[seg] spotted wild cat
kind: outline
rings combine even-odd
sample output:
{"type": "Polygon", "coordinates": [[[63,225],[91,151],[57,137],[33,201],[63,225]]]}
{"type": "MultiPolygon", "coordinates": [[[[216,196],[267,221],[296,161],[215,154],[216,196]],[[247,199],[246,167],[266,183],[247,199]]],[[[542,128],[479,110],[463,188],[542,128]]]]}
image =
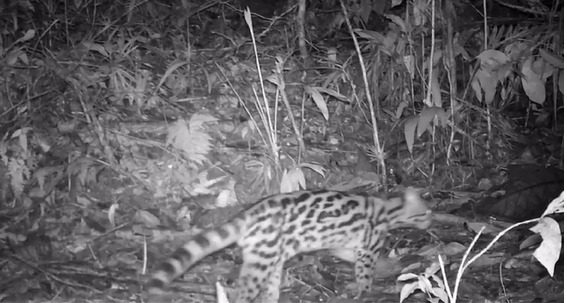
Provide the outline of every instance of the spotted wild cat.
{"type": "Polygon", "coordinates": [[[147,285],[149,292],[153,294],[163,293],[164,288],[205,256],[235,243],[242,249],[243,262],[237,284],[237,298],[233,302],[239,303],[258,302],[278,302],[279,290],[283,267],[285,261],[300,253],[326,249],[339,256],[345,256],[341,251],[349,250],[354,257],[355,269],[355,277],[359,287],[359,295],[365,291],[369,291],[372,283],[372,266],[375,262],[390,230],[402,227],[427,228],[431,222],[431,212],[416,190],[407,188],[401,196],[387,199],[361,194],[354,194],[327,190],[301,191],[275,195],[263,198],[225,223],[195,235],[157,268],[147,285]]]}

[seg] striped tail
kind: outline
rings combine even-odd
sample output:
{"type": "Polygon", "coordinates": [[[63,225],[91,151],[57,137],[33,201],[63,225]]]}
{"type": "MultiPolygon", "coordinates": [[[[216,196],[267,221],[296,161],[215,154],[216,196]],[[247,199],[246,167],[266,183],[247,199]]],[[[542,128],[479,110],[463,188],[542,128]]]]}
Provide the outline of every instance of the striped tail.
{"type": "Polygon", "coordinates": [[[204,231],[196,235],[173,253],[169,258],[157,267],[146,286],[149,293],[154,294],[159,294],[163,293],[165,287],[175,279],[181,275],[197,262],[208,255],[232,244],[239,240],[245,231],[246,227],[246,219],[242,216],[238,216],[218,227],[204,231]]]}

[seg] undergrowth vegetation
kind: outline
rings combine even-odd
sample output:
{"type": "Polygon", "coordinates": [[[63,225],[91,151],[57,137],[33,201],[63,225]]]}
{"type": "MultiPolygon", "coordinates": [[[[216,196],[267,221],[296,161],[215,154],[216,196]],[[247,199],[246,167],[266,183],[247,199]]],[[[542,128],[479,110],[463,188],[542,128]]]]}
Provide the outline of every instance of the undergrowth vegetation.
{"type": "MultiPolygon", "coordinates": [[[[519,1],[519,6],[498,5],[487,12],[503,19],[488,19],[486,8],[473,1],[392,1],[390,8],[381,1],[311,1],[306,5],[305,1],[111,1],[13,0],[0,3],[0,250],[32,263],[48,258],[94,260],[107,266],[128,264],[139,271],[147,258],[136,256],[149,235],[156,241],[178,236],[172,229],[212,223],[199,221],[200,211],[246,203],[275,192],[321,187],[349,190],[390,189],[400,186],[420,186],[432,189],[484,190],[502,184],[494,178],[508,165],[521,163],[563,168],[563,1],[519,1]],[[106,242],[112,233],[116,242],[129,243],[135,253],[116,253],[120,250],[106,242]],[[524,18],[525,22],[508,21],[508,15],[524,18]]],[[[108,288],[92,282],[108,283],[100,273],[76,281],[58,267],[45,267],[48,284],[15,287],[17,279],[0,285],[0,299],[23,299],[29,288],[51,294],[58,293],[62,286],[96,292],[108,288]]],[[[436,278],[440,288],[447,289],[443,302],[456,301],[447,282],[436,278]]],[[[434,271],[420,281],[427,281],[441,268],[438,263],[434,271]]]]}

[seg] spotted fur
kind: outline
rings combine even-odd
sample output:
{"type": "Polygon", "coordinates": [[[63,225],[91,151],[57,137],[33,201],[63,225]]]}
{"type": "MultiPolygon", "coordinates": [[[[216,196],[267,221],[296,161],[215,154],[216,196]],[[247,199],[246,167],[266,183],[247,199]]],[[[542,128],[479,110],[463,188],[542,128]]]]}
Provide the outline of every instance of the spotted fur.
{"type": "Polygon", "coordinates": [[[177,250],[157,268],[147,285],[149,292],[155,294],[163,293],[164,288],[205,256],[235,243],[242,249],[243,263],[239,276],[236,303],[261,302],[277,302],[279,297],[279,288],[284,262],[297,254],[316,250],[327,249],[342,257],[346,251],[352,255],[348,259],[355,263],[355,277],[359,287],[359,294],[370,289],[372,281],[372,267],[379,255],[379,250],[384,244],[388,231],[402,227],[427,228],[431,222],[431,212],[415,190],[408,188],[402,196],[386,199],[364,195],[325,190],[311,191],[301,191],[270,196],[262,199],[227,222],[215,228],[199,233],[177,250]]]}

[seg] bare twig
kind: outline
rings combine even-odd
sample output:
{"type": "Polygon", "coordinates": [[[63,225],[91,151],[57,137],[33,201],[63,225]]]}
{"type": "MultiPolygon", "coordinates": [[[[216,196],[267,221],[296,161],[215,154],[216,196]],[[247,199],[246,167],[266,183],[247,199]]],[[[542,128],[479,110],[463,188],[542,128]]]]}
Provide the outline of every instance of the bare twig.
{"type": "Polygon", "coordinates": [[[349,19],[348,13],[343,0],[340,1],[340,2],[343,13],[345,17],[345,21],[347,25],[357,53],[360,65],[365,88],[366,95],[370,111],[373,130],[373,138],[377,162],[377,172],[381,179],[381,183],[384,187],[387,182],[386,167],[384,159],[384,155],[383,148],[380,143],[380,140],[378,136],[377,118],[381,118],[380,109],[380,105],[378,101],[376,103],[376,113],[374,109],[374,103],[370,91],[366,69],[359,45],[354,33],[352,26],[349,19]]]}
{"type": "Polygon", "coordinates": [[[298,158],[300,157],[305,149],[304,143],[301,131],[297,125],[293,112],[285,91],[285,82],[283,74],[283,67],[284,63],[282,59],[278,59],[276,63],[276,67],[277,85],[288,113],[288,117],[289,117],[298,142],[299,149],[298,154],[298,158]]]}

